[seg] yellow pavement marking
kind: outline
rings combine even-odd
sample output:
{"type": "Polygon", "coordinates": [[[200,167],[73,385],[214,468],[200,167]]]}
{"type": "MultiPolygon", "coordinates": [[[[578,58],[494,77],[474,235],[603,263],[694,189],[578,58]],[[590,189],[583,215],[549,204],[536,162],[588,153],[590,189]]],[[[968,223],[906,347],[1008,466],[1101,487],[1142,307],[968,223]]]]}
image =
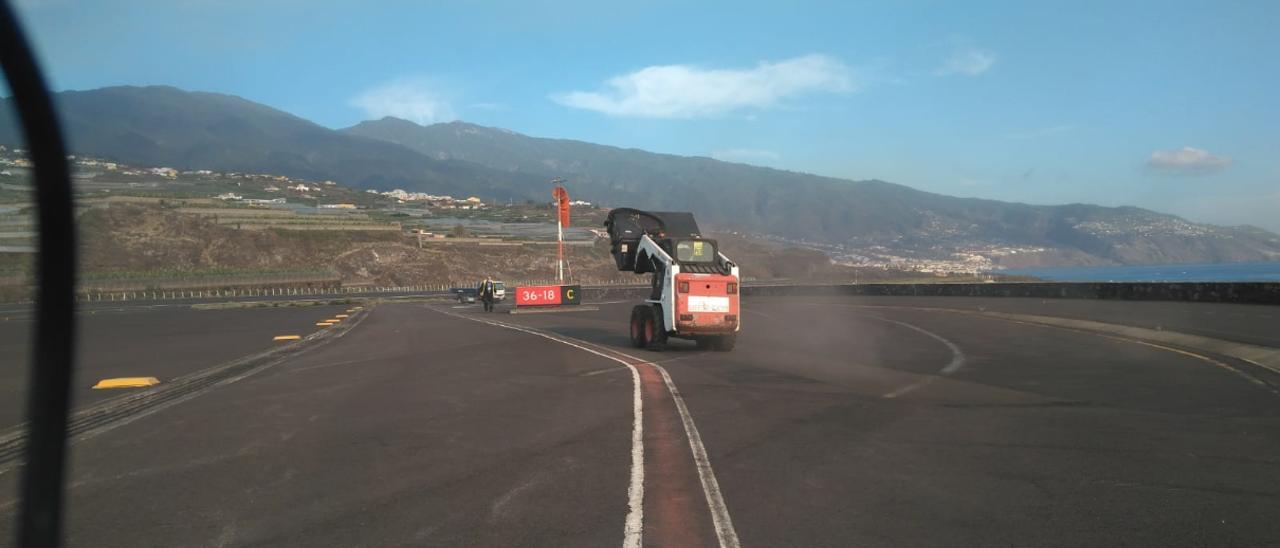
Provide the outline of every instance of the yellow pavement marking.
{"type": "Polygon", "coordinates": [[[298,335],[282,335],[273,337],[273,341],[285,341],[300,340],[302,336],[298,335]]]}
{"type": "Polygon", "coordinates": [[[114,378],[101,380],[91,388],[96,389],[130,388],[145,387],[159,384],[160,381],[154,377],[128,377],[124,378],[114,378]]]}
{"type": "Polygon", "coordinates": [[[347,318],[350,316],[347,314],[337,314],[336,313],[335,318],[347,318]]]}
{"type": "Polygon", "coordinates": [[[317,326],[326,327],[334,325],[334,323],[333,322],[329,322],[325,321],[327,322],[317,322],[315,325],[317,326]]]}
{"type": "Polygon", "coordinates": [[[323,321],[334,323],[340,323],[342,320],[339,318],[334,317],[336,318],[334,318],[328,319],[323,321]]]}

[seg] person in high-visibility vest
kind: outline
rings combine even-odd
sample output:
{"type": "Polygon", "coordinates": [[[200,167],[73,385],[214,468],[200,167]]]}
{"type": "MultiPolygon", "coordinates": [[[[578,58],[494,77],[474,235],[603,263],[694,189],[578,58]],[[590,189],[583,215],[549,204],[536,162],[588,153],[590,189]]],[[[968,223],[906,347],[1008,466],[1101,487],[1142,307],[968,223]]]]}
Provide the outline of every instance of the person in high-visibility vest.
{"type": "Polygon", "coordinates": [[[487,277],[480,285],[478,289],[478,296],[482,303],[486,312],[492,312],[494,308],[494,304],[496,289],[494,282],[489,278],[487,277]]]}

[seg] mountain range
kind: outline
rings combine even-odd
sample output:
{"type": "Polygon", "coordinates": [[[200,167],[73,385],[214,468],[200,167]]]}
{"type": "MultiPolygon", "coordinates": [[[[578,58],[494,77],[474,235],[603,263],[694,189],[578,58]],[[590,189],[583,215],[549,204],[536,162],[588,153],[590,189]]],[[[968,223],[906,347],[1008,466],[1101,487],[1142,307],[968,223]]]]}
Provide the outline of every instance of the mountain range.
{"type": "MultiPolygon", "coordinates": [[[[480,196],[493,200],[549,200],[549,178],[562,177],[574,197],[605,205],[694,212],[704,226],[723,231],[740,231],[808,243],[851,256],[880,254],[931,257],[980,254],[1007,266],[1232,262],[1280,260],[1280,236],[1258,228],[1206,225],[1135,207],[1105,207],[1083,204],[1047,206],[945,196],[878,180],[854,181],[694,157],[654,153],[570,140],[531,137],[507,130],[454,122],[424,126],[394,118],[373,119],[338,131],[239,97],[159,86],[139,87],[125,86],[57,93],[56,101],[73,151],[139,165],[277,174],[316,180],[328,179],[356,188],[480,196]]],[[[10,103],[0,107],[0,144],[22,144],[10,103]]]]}

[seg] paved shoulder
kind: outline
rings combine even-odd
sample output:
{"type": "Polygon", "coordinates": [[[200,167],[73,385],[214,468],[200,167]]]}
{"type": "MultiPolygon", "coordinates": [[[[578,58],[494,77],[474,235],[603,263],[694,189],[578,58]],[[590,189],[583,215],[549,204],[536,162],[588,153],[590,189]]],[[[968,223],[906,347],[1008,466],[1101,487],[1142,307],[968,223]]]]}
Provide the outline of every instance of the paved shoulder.
{"type": "Polygon", "coordinates": [[[504,545],[595,546],[621,544],[627,505],[632,389],[628,375],[588,374],[618,365],[529,335],[445,317],[415,305],[381,306],[344,338],[261,374],[75,446],[70,481],[68,534],[72,545],[119,546],[204,544],[280,546],[423,545],[504,545]]]}

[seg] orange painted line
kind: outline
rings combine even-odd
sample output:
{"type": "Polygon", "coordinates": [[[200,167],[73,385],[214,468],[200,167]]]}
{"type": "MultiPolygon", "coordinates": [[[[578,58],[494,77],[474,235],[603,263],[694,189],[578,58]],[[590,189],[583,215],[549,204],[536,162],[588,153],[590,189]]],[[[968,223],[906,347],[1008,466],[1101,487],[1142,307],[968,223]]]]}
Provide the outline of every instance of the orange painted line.
{"type": "Polygon", "coordinates": [[[549,339],[617,362],[633,371],[634,391],[631,483],[628,490],[630,508],[624,529],[624,546],[658,545],[739,547],[739,542],[700,435],[677,387],[665,369],[656,363],[596,344],[531,327],[470,317],[436,309],[440,313],[462,319],[515,330],[549,339]]]}
{"type": "Polygon", "coordinates": [[[644,506],[645,523],[644,528],[645,540],[660,546],[717,546],[714,527],[706,518],[709,512],[694,464],[689,457],[689,445],[679,416],[661,375],[651,363],[633,363],[639,372],[644,401],[644,442],[646,450],[645,477],[647,485],[644,506]]]}

